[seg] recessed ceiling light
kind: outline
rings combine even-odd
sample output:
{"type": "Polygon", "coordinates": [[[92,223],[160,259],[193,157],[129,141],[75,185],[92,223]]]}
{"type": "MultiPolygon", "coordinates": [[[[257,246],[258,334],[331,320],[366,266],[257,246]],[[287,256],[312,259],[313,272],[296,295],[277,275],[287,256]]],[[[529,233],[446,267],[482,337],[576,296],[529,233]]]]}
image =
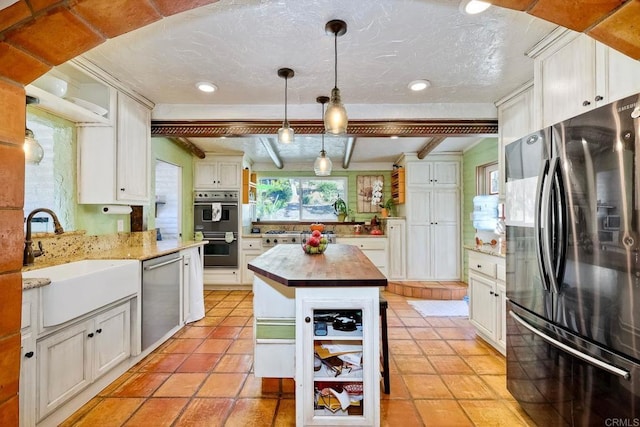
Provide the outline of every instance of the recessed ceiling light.
{"type": "Polygon", "coordinates": [[[489,8],[491,4],[485,1],[477,0],[463,0],[460,5],[462,11],[468,14],[477,14],[483,12],[489,8]]]}
{"type": "Polygon", "coordinates": [[[216,92],[217,88],[213,83],[207,82],[199,82],[195,85],[199,90],[208,93],[216,92]]]}
{"type": "Polygon", "coordinates": [[[413,91],[420,91],[430,87],[431,83],[427,80],[419,79],[421,80],[415,80],[409,83],[408,87],[413,91]]]}

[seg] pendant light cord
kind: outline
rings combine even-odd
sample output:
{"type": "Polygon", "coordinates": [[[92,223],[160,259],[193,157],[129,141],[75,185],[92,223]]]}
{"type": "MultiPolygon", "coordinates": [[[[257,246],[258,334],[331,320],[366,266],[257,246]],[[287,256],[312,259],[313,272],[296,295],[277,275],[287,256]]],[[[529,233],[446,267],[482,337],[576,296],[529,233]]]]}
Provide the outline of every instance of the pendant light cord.
{"type": "Polygon", "coordinates": [[[284,122],[285,126],[288,126],[287,112],[288,96],[287,98],[288,92],[288,78],[285,78],[285,107],[284,122]]]}
{"type": "MultiPolygon", "coordinates": [[[[323,131],[321,135],[322,146],[321,153],[323,153],[325,152],[324,148],[324,144],[325,132],[323,131]]],[[[322,117],[324,117],[324,110],[325,112],[324,105],[324,101],[322,104],[322,117]]]]}
{"type": "Polygon", "coordinates": [[[338,37],[337,33],[338,32],[334,33],[334,65],[335,63],[334,72],[334,88],[337,88],[337,77],[338,73],[337,68],[337,41],[338,37]]]}

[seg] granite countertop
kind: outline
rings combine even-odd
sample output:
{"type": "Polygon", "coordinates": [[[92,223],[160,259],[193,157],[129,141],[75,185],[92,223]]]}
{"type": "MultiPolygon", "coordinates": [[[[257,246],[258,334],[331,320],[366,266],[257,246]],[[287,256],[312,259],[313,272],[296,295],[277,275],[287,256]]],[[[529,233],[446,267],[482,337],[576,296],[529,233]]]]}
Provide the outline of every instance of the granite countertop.
{"type": "Polygon", "coordinates": [[[464,245],[464,248],[471,251],[477,252],[499,257],[504,258],[506,257],[506,254],[503,254],[499,252],[499,247],[498,249],[497,245],[495,249],[490,246],[492,245],[484,245],[480,248],[479,248],[474,245],[464,245]]]}
{"type": "MultiPolygon", "coordinates": [[[[90,253],[82,258],[72,258],[61,260],[59,259],[55,262],[31,265],[23,267],[22,271],[29,271],[49,267],[56,265],[89,259],[134,259],[142,261],[175,252],[181,250],[199,246],[208,243],[208,241],[186,241],[168,240],[166,241],[158,241],[148,245],[138,246],[126,246],[110,250],[103,251],[96,253],[90,253]]],[[[23,290],[31,289],[49,285],[50,281],[47,277],[22,279],[23,290]]]]}
{"type": "Polygon", "coordinates": [[[364,254],[361,250],[354,246],[341,244],[330,244],[323,254],[309,255],[303,252],[298,245],[278,245],[249,262],[248,268],[257,274],[289,287],[323,287],[346,286],[350,287],[367,286],[387,286],[387,279],[364,254]]]}

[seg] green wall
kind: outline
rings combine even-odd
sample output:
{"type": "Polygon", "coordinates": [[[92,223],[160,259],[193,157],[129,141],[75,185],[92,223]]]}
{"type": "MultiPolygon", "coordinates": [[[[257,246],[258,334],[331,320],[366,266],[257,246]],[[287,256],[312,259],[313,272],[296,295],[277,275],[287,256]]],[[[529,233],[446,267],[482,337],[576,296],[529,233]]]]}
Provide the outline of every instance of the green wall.
{"type": "MultiPolygon", "coordinates": [[[[473,199],[476,195],[476,168],[482,165],[498,161],[498,138],[486,138],[468,150],[463,153],[463,186],[464,190],[463,199],[462,228],[462,241],[463,245],[471,245],[475,244],[475,229],[472,224],[470,216],[473,211],[473,199]]],[[[463,256],[463,277],[466,282],[468,279],[467,274],[468,258],[465,250],[463,256]]]]}
{"type": "MultiPolygon", "coordinates": [[[[366,221],[371,219],[375,214],[380,218],[380,213],[357,213],[357,176],[362,175],[382,175],[384,182],[383,191],[384,195],[382,200],[382,204],[391,197],[391,171],[370,170],[368,171],[347,171],[342,170],[338,171],[332,171],[331,177],[348,177],[348,191],[346,200],[350,211],[353,211],[355,217],[352,221],[366,221]]],[[[257,178],[274,177],[274,178],[283,177],[314,177],[314,173],[311,169],[310,171],[279,171],[257,172],[257,178]]]]}

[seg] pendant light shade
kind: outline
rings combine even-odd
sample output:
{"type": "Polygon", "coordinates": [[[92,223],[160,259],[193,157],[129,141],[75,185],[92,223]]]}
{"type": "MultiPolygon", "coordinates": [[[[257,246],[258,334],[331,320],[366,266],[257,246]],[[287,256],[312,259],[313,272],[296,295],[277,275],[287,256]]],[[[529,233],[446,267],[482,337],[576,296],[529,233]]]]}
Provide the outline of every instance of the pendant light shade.
{"type": "Polygon", "coordinates": [[[346,133],[348,122],[348,118],[346,110],[341,100],[340,91],[337,86],[337,37],[344,35],[347,31],[347,24],[341,20],[332,20],[327,23],[325,27],[326,32],[334,35],[334,60],[335,65],[334,72],[334,87],[331,92],[330,100],[324,118],[325,130],[329,133],[337,135],[346,133]]]}
{"type": "Polygon", "coordinates": [[[285,102],[284,119],[282,127],[278,131],[278,141],[281,143],[288,144],[294,141],[294,130],[290,126],[287,117],[287,101],[288,83],[288,79],[294,77],[294,70],[287,68],[282,68],[278,70],[278,76],[285,79],[285,102]]]}
{"type": "Polygon", "coordinates": [[[44,150],[42,146],[37,142],[33,133],[30,129],[25,129],[25,139],[23,147],[25,154],[25,163],[31,164],[38,165],[42,160],[44,156],[44,150]]]}
{"type": "MultiPolygon", "coordinates": [[[[327,156],[324,147],[324,131],[321,136],[322,140],[322,148],[319,156],[315,159],[314,166],[314,171],[316,176],[327,176],[331,175],[332,169],[332,163],[331,159],[327,156]]],[[[322,117],[324,117],[324,106],[329,100],[329,98],[325,96],[320,96],[315,100],[322,104],[322,117]]]]}
{"type": "MultiPolygon", "coordinates": [[[[42,160],[44,156],[44,149],[38,142],[35,138],[34,133],[30,129],[26,128],[25,131],[25,139],[23,149],[25,153],[25,163],[30,164],[38,165],[42,160]]],[[[27,95],[26,98],[26,103],[27,105],[39,103],[39,99],[35,97],[27,95]]]]}

